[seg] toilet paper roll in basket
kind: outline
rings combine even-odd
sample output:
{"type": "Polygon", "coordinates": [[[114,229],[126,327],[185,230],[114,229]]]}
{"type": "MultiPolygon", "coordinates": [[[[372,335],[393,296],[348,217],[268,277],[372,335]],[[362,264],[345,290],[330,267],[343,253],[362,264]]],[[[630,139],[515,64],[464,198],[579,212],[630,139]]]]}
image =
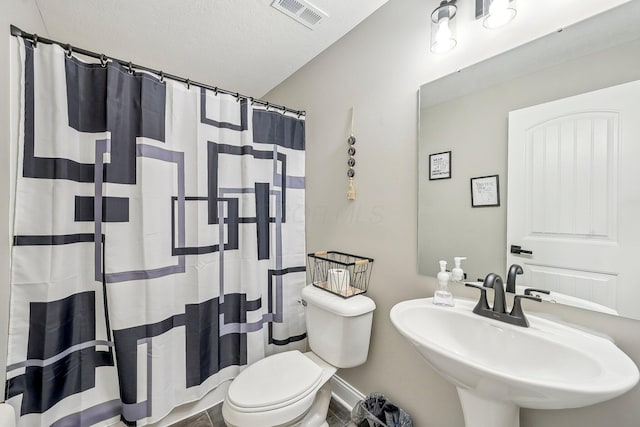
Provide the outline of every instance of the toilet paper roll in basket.
{"type": "Polygon", "coordinates": [[[328,269],[328,286],[330,290],[339,291],[345,291],[349,287],[350,283],[350,277],[348,269],[328,269]]]}

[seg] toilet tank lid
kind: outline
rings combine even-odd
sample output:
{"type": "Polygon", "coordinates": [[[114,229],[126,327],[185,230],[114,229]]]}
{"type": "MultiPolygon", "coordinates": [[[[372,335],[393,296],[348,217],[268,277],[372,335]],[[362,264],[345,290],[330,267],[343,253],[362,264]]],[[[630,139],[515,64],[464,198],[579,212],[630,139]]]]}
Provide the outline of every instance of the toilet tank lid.
{"type": "Polygon", "coordinates": [[[350,317],[366,314],[375,310],[376,306],[374,301],[370,298],[363,295],[358,295],[348,298],[343,298],[311,285],[307,285],[302,291],[301,295],[303,300],[309,303],[341,316],[350,317]]]}

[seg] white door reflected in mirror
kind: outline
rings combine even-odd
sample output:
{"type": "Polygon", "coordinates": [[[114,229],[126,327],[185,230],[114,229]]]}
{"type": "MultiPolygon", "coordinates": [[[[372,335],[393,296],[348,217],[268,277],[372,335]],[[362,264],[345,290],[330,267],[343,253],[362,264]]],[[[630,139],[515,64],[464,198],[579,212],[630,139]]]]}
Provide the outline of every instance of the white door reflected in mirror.
{"type": "Polygon", "coordinates": [[[637,275],[635,263],[640,245],[640,223],[638,219],[640,204],[640,169],[637,164],[640,154],[640,101],[640,80],[511,112],[509,116],[507,242],[525,247],[534,253],[530,255],[507,253],[507,265],[521,264],[525,275],[517,280],[520,285],[539,288],[583,299],[612,309],[625,316],[640,318],[640,286],[619,286],[619,283],[632,283],[637,275]]]}

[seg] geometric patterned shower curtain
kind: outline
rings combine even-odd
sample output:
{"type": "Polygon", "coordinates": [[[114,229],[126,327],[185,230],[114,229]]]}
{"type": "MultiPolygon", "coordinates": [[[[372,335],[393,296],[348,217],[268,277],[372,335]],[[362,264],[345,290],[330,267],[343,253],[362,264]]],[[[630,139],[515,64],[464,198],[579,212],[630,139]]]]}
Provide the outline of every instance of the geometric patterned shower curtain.
{"type": "Polygon", "coordinates": [[[254,106],[249,101],[173,81],[115,64],[87,63],[57,46],[16,39],[20,45],[21,80],[20,124],[13,233],[9,346],[5,397],[19,416],[19,426],[71,426],[110,425],[119,422],[139,426],[158,421],[178,405],[196,400],[239,373],[244,366],[275,352],[306,347],[303,307],[298,302],[300,290],[305,285],[304,160],[304,119],[254,106]]]}

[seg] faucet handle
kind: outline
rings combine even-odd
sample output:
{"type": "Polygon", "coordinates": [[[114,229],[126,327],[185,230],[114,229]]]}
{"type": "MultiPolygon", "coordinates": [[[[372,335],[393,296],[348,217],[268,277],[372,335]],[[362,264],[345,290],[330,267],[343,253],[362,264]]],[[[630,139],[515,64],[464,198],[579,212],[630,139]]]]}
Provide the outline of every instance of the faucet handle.
{"type": "Polygon", "coordinates": [[[525,297],[526,296],[530,296],[532,292],[535,292],[548,295],[550,294],[550,291],[542,289],[532,288],[526,288],[524,292],[525,297]]]}
{"type": "Polygon", "coordinates": [[[521,302],[522,299],[526,299],[533,300],[538,302],[542,302],[542,298],[528,295],[514,295],[514,303],[511,311],[509,315],[516,318],[522,319],[525,327],[529,327],[529,323],[522,309],[521,302]]]}
{"type": "Polygon", "coordinates": [[[486,289],[485,287],[477,285],[470,283],[465,283],[466,288],[467,287],[472,287],[480,290],[480,297],[478,302],[476,306],[473,311],[476,312],[480,310],[490,310],[490,308],[487,300],[486,289]]]}

